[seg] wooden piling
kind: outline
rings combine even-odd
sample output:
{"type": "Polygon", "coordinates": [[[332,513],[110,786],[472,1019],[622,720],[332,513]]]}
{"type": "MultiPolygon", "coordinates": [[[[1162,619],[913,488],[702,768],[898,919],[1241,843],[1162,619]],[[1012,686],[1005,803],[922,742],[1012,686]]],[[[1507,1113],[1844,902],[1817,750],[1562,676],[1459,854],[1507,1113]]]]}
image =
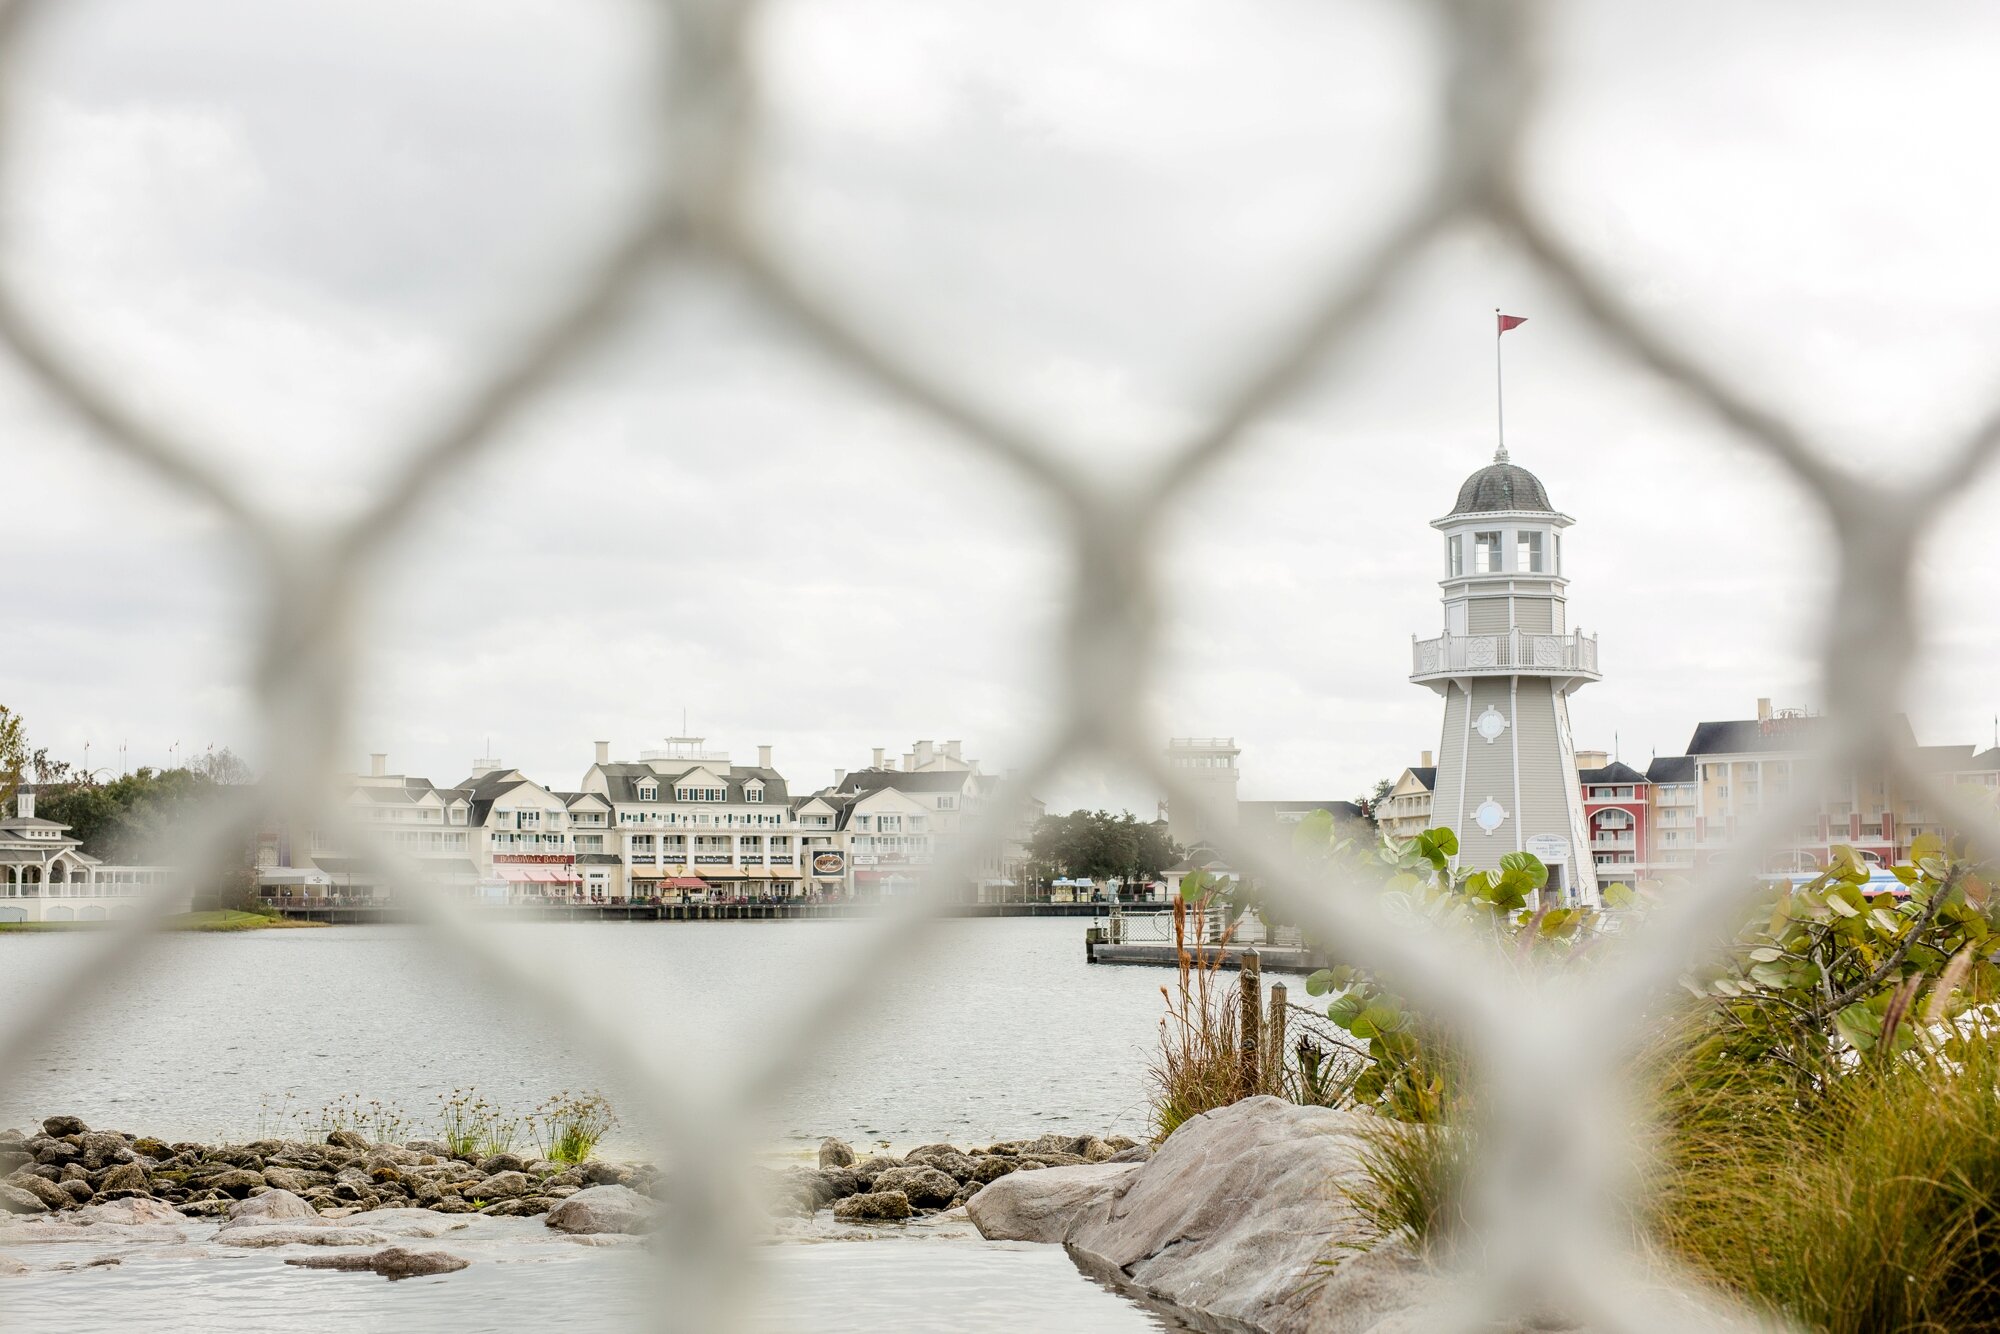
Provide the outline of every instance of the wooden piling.
{"type": "Polygon", "coordinates": [[[1285,1055],[1287,1048],[1288,991],[1283,982],[1272,984],[1266,1022],[1266,1038],[1264,1052],[1265,1090],[1283,1097],[1285,1055]]]}
{"type": "Polygon", "coordinates": [[[1261,1073],[1260,1050],[1263,1024],[1261,1010],[1262,991],[1260,954],[1254,948],[1240,951],[1239,980],[1240,1014],[1239,1021],[1240,1065],[1238,1084],[1240,1097],[1252,1096],[1260,1091],[1261,1073]]]}

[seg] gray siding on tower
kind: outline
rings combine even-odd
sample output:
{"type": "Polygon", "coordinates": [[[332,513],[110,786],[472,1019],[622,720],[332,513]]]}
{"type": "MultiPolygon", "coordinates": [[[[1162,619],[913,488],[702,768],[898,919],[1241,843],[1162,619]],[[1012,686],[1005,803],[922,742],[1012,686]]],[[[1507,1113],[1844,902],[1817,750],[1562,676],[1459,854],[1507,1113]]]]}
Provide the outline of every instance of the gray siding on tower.
{"type": "Polygon", "coordinates": [[[1550,599],[1539,597],[1516,598],[1515,607],[1516,627],[1523,632],[1542,634],[1551,633],[1552,619],[1550,599]]]}
{"type": "Polygon", "coordinates": [[[1499,634],[1507,632],[1510,627],[1509,599],[1505,597],[1472,598],[1468,604],[1468,634],[1499,634]]]}
{"type": "Polygon", "coordinates": [[[1570,837],[1570,796],[1578,784],[1573,772],[1565,773],[1552,687],[1549,679],[1529,677],[1519,679],[1519,741],[1523,767],[1522,838],[1542,833],[1570,837]]]}

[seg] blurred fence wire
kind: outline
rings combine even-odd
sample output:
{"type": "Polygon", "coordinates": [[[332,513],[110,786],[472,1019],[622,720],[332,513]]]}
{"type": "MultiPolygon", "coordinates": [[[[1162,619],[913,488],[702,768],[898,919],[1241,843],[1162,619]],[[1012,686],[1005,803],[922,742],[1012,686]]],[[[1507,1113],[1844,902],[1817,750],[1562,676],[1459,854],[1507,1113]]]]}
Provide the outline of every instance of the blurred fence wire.
{"type": "MultiPolygon", "coordinates": [[[[216,858],[253,821],[344,829],[326,794],[345,746],[371,552],[422,519],[445,479],[491,446],[499,429],[616,327],[638,285],[660,268],[699,262],[732,272],[761,304],[867,388],[928,413],[941,433],[1022,477],[1062,519],[1072,573],[1060,681],[1034,761],[981,813],[932,887],[972,878],[976,851],[1005,837],[1016,799],[1081,757],[1123,765],[1190,807],[1205,803],[1159,756],[1157,731],[1142,713],[1161,628],[1155,515],[1244,448],[1244,432],[1368,329],[1385,296],[1446,229],[1479,225],[1503,237],[1588,318],[1603,343],[1677,387],[1794,479],[1828,519],[1842,551],[1823,653],[1827,772],[1877,765],[1972,829],[1988,817],[1898,754],[1890,711],[1911,662],[1914,546],[1937,505],[1987,468],[2000,442],[2000,404],[1930,472],[1898,486],[1844,469],[1801,428],[1646,323],[1528,194],[1522,162],[1535,108],[1546,5],[1427,0],[1443,50],[1442,111],[1429,180],[1406,211],[1381,225],[1361,257],[1315,292],[1205,421],[1136,484],[1098,481],[1049,439],[999,419],[930,374],[851,303],[830,301],[761,236],[746,183],[757,149],[758,70],[745,40],[754,0],[664,0],[648,8],[667,67],[653,104],[661,175],[613,242],[462,395],[416,417],[391,478],[370,509],[317,538],[252,494],[192,441],[176,438],[55,336],[0,266],[0,335],[14,359],[117,453],[228,522],[263,593],[250,671],[263,729],[261,807],[199,834],[181,856],[216,858]]],[[[1716,1327],[1713,1307],[1698,1315],[1672,1277],[1626,1242],[1634,1127],[1625,1079],[1636,1007],[1672,986],[1692,955],[1724,933],[1725,909],[1802,813],[1806,783],[1790,809],[1774,809],[1686,892],[1616,941],[1617,965],[1561,982],[1507,971],[1462,940],[1381,920],[1365,895],[1338,895],[1253,846],[1223,848],[1301,923],[1340,941],[1347,956],[1387,970],[1480,1052],[1494,1139],[1479,1182],[1480,1268],[1466,1284],[1466,1322],[1556,1308],[1598,1330],[1716,1327]]],[[[814,1047],[830,1040],[859,995],[941,906],[935,891],[887,907],[866,935],[826,961],[790,1028],[739,1046],[734,1068],[705,1067],[698,1083],[659,1033],[636,1034],[601,978],[557,973],[519,942],[411,877],[403,887],[454,945],[447,957],[502,980],[602,1059],[641,1100],[634,1119],[659,1127],[676,1184],[659,1261],[671,1298],[651,1305],[654,1328],[712,1334],[750,1319],[758,1249],[741,1174],[751,1156],[744,1113],[772,1097],[814,1047]]],[[[35,1006],[0,1015],[0,1073],[18,1068],[43,1021],[85,1008],[119,970],[145,966],[145,921],[102,934],[35,1006]]],[[[0,4],[0,128],[12,150],[19,87],[50,0],[0,4]]]]}

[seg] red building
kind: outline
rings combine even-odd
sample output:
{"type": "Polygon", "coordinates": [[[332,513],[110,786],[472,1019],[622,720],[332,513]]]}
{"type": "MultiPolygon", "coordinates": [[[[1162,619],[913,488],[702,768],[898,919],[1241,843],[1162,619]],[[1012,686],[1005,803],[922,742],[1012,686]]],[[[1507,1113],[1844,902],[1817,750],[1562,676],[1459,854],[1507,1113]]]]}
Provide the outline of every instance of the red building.
{"type": "Polygon", "coordinates": [[[1634,887],[1641,878],[1647,859],[1648,839],[1649,781],[1646,775],[1600,752],[1578,752],[1578,774],[1590,844],[1590,853],[1600,885],[1617,882],[1634,887]]]}

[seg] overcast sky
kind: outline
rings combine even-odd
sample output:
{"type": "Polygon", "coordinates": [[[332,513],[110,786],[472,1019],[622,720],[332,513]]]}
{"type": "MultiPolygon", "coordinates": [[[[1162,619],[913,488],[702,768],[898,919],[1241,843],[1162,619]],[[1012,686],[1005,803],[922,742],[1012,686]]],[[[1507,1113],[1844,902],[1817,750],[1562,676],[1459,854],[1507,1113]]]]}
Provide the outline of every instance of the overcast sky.
{"type": "MultiPolygon", "coordinates": [[[[844,375],[721,276],[656,282],[612,343],[534,404],[393,551],[374,602],[354,750],[447,782],[486,750],[555,784],[574,784],[599,737],[627,756],[688,725],[747,762],[764,741],[801,788],[921,737],[959,739],[992,769],[1019,760],[1047,717],[1066,575],[1059,537],[1034,495],[931,421],[844,375]]],[[[301,526],[334,520],[367,499],[411,427],[618,225],[650,146],[637,120],[652,55],[638,6],[577,0],[74,1],[35,59],[15,137],[6,262],[68,342],[147,413],[203,440],[301,526]]],[[[1426,29],[1400,4],[806,2],[775,5],[756,35],[773,133],[756,171],[764,227],[815,283],[909,341],[955,386],[1114,477],[1183,435],[1423,177],[1439,72],[1426,29]]],[[[1509,446],[1570,515],[1571,622],[1600,636],[1604,679],[1573,700],[1578,746],[1678,754],[1696,721],[1813,701],[1830,538],[1785,476],[1602,343],[1527,266],[1486,234],[1465,230],[1434,249],[1348,359],[1272,413],[1236,459],[1154,529],[1175,595],[1161,730],[1236,736],[1247,798],[1350,796],[1437,746],[1439,704],[1408,680],[1410,635],[1438,633],[1439,516],[1493,447],[1492,308],[1529,317],[1507,340],[1509,446]]],[[[1900,479],[2000,392],[2000,176],[1990,167],[1992,6],[1593,4],[1563,24],[1534,162],[1536,196],[1656,322],[1860,464],[1900,479]]],[[[34,742],[95,766],[256,742],[244,681],[250,581],[215,517],[108,453],[0,359],[0,455],[6,487],[0,701],[26,716],[34,742]]],[[[1921,741],[1991,741],[1999,700],[1990,481],[1941,512],[1924,573],[1925,667],[1908,705],[1921,741]]],[[[1151,794],[1120,773],[1071,773],[1050,800],[1151,808],[1151,794]]]]}

